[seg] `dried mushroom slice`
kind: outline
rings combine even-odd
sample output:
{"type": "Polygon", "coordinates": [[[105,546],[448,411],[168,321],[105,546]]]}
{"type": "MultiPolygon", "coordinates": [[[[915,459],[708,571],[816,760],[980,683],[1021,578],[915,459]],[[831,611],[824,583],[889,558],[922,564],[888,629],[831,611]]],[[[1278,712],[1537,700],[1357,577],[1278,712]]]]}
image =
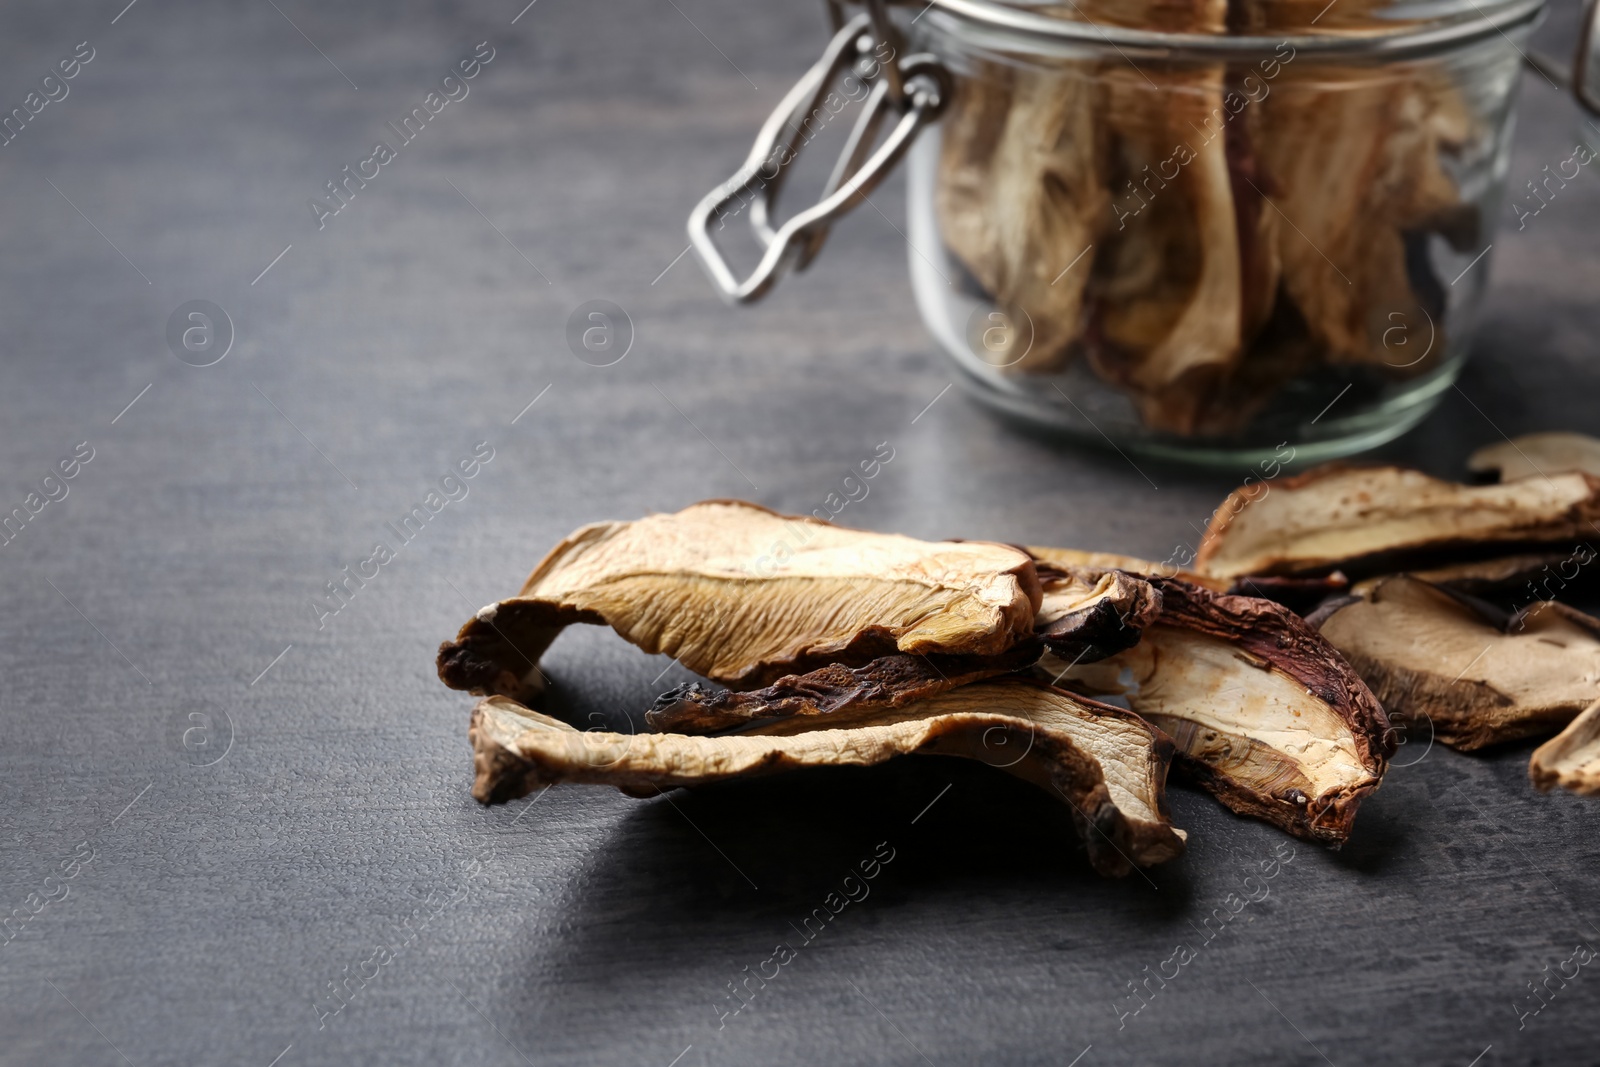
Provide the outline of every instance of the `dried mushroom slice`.
{"type": "Polygon", "coordinates": [[[1197,569],[1212,577],[1322,574],[1338,568],[1355,574],[1398,569],[1408,563],[1440,563],[1467,552],[1486,556],[1510,548],[1570,543],[1600,531],[1600,478],[1574,473],[1489,486],[1469,486],[1440,480],[1414,470],[1396,467],[1360,467],[1332,465],[1274,481],[1263,492],[1259,486],[1236,490],[1214,515],[1197,555],[1197,569]]]}
{"type": "Polygon", "coordinates": [[[905,754],[955,755],[982,760],[1067,799],[1096,870],[1113,876],[1175,857],[1183,851],[1185,834],[1171,826],[1163,792],[1171,745],[1136,718],[1033,683],[1009,680],[971,684],[900,709],[877,709],[819,729],[812,720],[786,719],[751,732],[713,737],[666,734],[628,735],[581,731],[497,696],[478,702],[470,729],[476,773],[473,795],[485,804],[507,801],[541,786],[565,782],[614,785],[629,795],[648,797],[666,789],[816,766],[868,766],[905,754]]]}
{"type": "Polygon", "coordinates": [[[1431,724],[1433,737],[1462,751],[1543,734],[1561,727],[1600,696],[1600,622],[1553,601],[1542,601],[1515,615],[1507,615],[1490,606],[1403,574],[1380,582],[1363,597],[1332,604],[1311,618],[1325,638],[1346,657],[1396,721],[1431,724]]]}
{"type": "MultiPolygon", "coordinates": [[[[1134,865],[1147,866],[1177,857],[1183,850],[1186,833],[1171,826],[1164,787],[1173,752],[1170,740],[1137,715],[1025,678],[1001,678],[956,689],[895,713],[942,719],[955,714],[1005,721],[1003,731],[990,728],[966,742],[967,750],[949,753],[972,756],[1058,794],[1073,807],[1075,820],[1089,847],[1091,861],[1101,873],[1121,875],[1134,865]],[[1062,759],[1044,752],[1044,763],[1034,760],[1040,739],[1066,740],[1092,762],[1103,780],[1116,814],[1109,813],[1090,791],[1068,788],[1048,770],[1062,759]]],[[[751,732],[778,735],[801,735],[813,731],[812,724],[795,718],[770,722],[751,732]]],[[[882,713],[869,712],[853,717],[854,723],[871,726],[883,721],[882,713]]]]}
{"type": "Polygon", "coordinates": [[[575,622],[606,624],[646,651],[671,655],[691,671],[737,688],[755,687],[832,661],[858,665],[890,653],[994,656],[1030,635],[1041,596],[1033,561],[1021,550],[983,542],[925,542],[902,536],[856,531],[809,518],[786,517],[742,501],[713,501],[631,522],[609,522],[583,527],[561,542],[533,571],[518,596],[481,609],[438,654],[439,677],[452,688],[531,700],[541,692],[535,663],[562,628],[575,622]]]}
{"type": "Polygon", "coordinates": [[[1600,476],[1600,440],[1584,434],[1565,432],[1547,432],[1525,435],[1478,449],[1470,455],[1467,465],[1469,471],[1478,476],[1494,475],[1495,480],[1502,482],[1574,472],[1600,476]]]}
{"type": "MultiPolygon", "coordinates": [[[[1480,595],[1504,591],[1523,584],[1553,567],[1558,568],[1558,577],[1565,582],[1577,577],[1577,572],[1566,574],[1566,566],[1580,568],[1594,559],[1595,549],[1580,545],[1576,551],[1528,552],[1453,563],[1427,568],[1412,568],[1408,572],[1412,577],[1470,595],[1480,595]]],[[[1350,590],[1355,593],[1362,594],[1391,575],[1382,575],[1360,582],[1350,590]]],[[[1549,599],[1554,593],[1546,593],[1541,599],[1549,599]]]]}
{"type": "Polygon", "coordinates": [[[1092,245],[1111,218],[1096,125],[1097,63],[1071,62],[1048,68],[990,66],[963,80],[944,120],[937,205],[944,241],[1000,306],[1015,317],[1014,329],[989,332],[975,350],[994,366],[1011,374],[1057,370],[1067,359],[1068,347],[1081,331],[1082,297],[1088,271],[1064,272],[1071,258],[1092,245]]]}
{"type": "Polygon", "coordinates": [[[706,732],[737,726],[765,717],[834,715],[842,711],[899,706],[975,681],[1025,669],[1036,661],[1045,647],[1074,662],[1094,661],[1131,646],[1160,610],[1160,595],[1146,580],[1121,572],[1084,568],[1068,572],[1046,565],[1040,576],[1043,596],[1035,621],[1036,640],[1023,642],[996,656],[884,655],[856,668],[836,662],[803,674],[790,675],[756,691],[716,691],[692,682],[662,695],[646,717],[654,730],[706,732]]]}
{"type": "Polygon", "coordinates": [[[1099,376],[1128,390],[1147,426],[1184,434],[1197,433],[1210,396],[1231,376],[1243,353],[1251,307],[1269,307],[1277,282],[1268,254],[1255,248],[1273,223],[1236,199],[1230,146],[1239,135],[1224,135],[1226,72],[1216,65],[1159,72],[1157,87],[1139,72],[1113,68],[1102,76],[1108,92],[1117,230],[1108,233],[1096,257],[1090,291],[1094,301],[1092,364],[1099,376]],[[1247,262],[1264,268],[1246,271],[1247,262]]]}
{"type": "Polygon", "coordinates": [[[1011,86],[1014,68],[1003,64],[980,65],[972,77],[960,80],[945,108],[937,128],[941,144],[940,171],[936,204],[943,240],[981,284],[993,291],[1005,269],[997,239],[988,222],[989,203],[993,193],[993,162],[1013,100],[1011,86]]]}
{"type": "Polygon", "coordinates": [[[1234,812],[1258,817],[1300,837],[1337,847],[1348,838],[1361,799],[1378,787],[1393,747],[1388,721],[1378,702],[1333,648],[1291,611],[1272,601],[1214,593],[1178,580],[1156,579],[1164,604],[1162,615],[1134,648],[1098,663],[1065,668],[1046,656],[1038,671],[1063,671],[1063,684],[1090,695],[1117,698],[1174,739],[1179,766],[1234,812]]]}
{"type": "Polygon", "coordinates": [[[763,718],[797,716],[833,716],[840,712],[899,707],[975,681],[1021,670],[1038,661],[1043,643],[1030,639],[995,657],[890,654],[856,668],[832,663],[804,674],[785,676],[766,688],[751,691],[713,690],[698,682],[683,684],[661,695],[645,717],[650,728],[662,732],[708,733],[749,724],[763,718]]]}
{"type": "Polygon", "coordinates": [[[1459,88],[1447,77],[1415,67],[1333,69],[1324,63],[1307,68],[1287,61],[1261,106],[1261,127],[1258,138],[1263,187],[1273,192],[1273,203],[1292,224],[1277,231],[1284,287],[1329,363],[1374,364],[1388,374],[1412,376],[1435,368],[1447,349],[1441,332],[1445,287],[1428,261],[1429,234],[1443,234],[1458,251],[1473,251],[1477,241],[1477,210],[1464,202],[1443,161],[1475,136],[1474,118],[1459,88]]]}
{"type": "MultiPolygon", "coordinates": [[[[1244,332],[1246,344],[1238,362],[1224,375],[1180,401],[1192,408],[1193,433],[1207,435],[1230,435],[1248,426],[1269,404],[1286,384],[1318,366],[1322,355],[1308,334],[1303,318],[1279,285],[1266,324],[1257,332],[1253,319],[1247,319],[1244,332]]],[[[1246,279],[1244,291],[1252,296],[1247,312],[1263,297],[1258,283],[1248,280],[1263,268],[1278,269],[1268,255],[1258,250],[1240,260],[1246,279]]],[[[1246,222],[1248,201],[1236,203],[1242,226],[1246,222]]],[[[1269,222],[1281,219],[1276,213],[1258,213],[1260,219],[1269,222]]],[[[1247,188],[1246,195],[1259,202],[1260,196],[1247,188]]]]}
{"type": "Polygon", "coordinates": [[[1542,793],[1556,786],[1581,795],[1600,795],[1600,702],[1588,707],[1559,734],[1535,750],[1529,765],[1530,780],[1542,793]]]}
{"type": "Polygon", "coordinates": [[[1161,595],[1146,579],[1118,570],[1099,570],[1091,568],[1058,569],[1047,565],[1041,567],[1042,604],[1035,620],[1035,632],[1053,653],[1073,660],[1090,661],[1101,659],[1136,644],[1143,629],[1158,616],[1161,608],[1161,595]]]}

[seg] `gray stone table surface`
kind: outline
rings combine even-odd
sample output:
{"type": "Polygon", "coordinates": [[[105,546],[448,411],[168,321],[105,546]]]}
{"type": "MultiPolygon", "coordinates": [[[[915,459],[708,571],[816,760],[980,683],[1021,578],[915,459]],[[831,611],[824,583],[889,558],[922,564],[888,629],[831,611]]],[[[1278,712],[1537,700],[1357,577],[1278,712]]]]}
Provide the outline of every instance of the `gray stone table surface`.
{"type": "MultiPolygon", "coordinates": [[[[20,506],[58,460],[93,455],[0,553],[0,892],[0,1061],[9,1064],[936,1064],[1594,1064],[1600,978],[1587,968],[1536,1015],[1518,1016],[1519,997],[1596,932],[1600,805],[1529,790],[1525,746],[1478,758],[1414,744],[1361,815],[1354,842],[1339,854],[1296,843],[1180,787],[1171,801],[1191,851],[1150,875],[1109,882],[1092,875],[1058,805],[982,765],[935,759],[751,782],[639,802],[603,788],[567,788],[491,809],[470,800],[465,698],[435,680],[432,653],[475,607],[509,593],[546,548],[574,526],[730,495],[809,512],[883,441],[895,457],[840,521],[910,534],[1069,544],[1163,557],[1187,542],[1237,474],[1198,474],[1020,437],[963,398],[917,321],[906,276],[898,180],[840,226],[817,266],[753,309],[723,308],[683,249],[686,209],[741,159],[756,126],[823,41],[818,7],[707,0],[575,0],[367,3],[17,0],[0,9],[0,108],[15,106],[83,41],[77,77],[0,152],[0,511],[20,506]],[[478,76],[321,228],[306,203],[378,140],[476,49],[478,76]],[[335,614],[313,604],[477,448],[475,475],[335,614]],[[636,335],[625,360],[604,368],[575,359],[565,337],[572,309],[597,298],[626,308],[636,335]],[[232,322],[228,352],[221,326],[182,363],[168,346],[168,320],[190,300],[221,305],[232,322]],[[808,942],[796,928],[874,853],[892,856],[875,881],[808,942]],[[1276,855],[1269,891],[1206,941],[1200,924],[1276,855]],[[1136,1016],[1128,993],[1183,942],[1201,947],[1136,1016]],[[799,947],[747,1005],[730,995],[783,941],[799,947]]],[[[1600,185],[1585,174],[1527,226],[1497,239],[1478,359],[1436,416],[1386,454],[1452,475],[1468,447],[1538,428],[1596,430],[1600,185]]],[[[547,661],[573,722],[625,724],[685,671],[591,628],[562,637],[547,661]]],[[[1579,120],[1553,89],[1529,79],[1509,178],[1515,187],[1569,154],[1579,120]]],[[[1573,21],[1563,16],[1540,32],[1560,45],[1573,21]]]]}

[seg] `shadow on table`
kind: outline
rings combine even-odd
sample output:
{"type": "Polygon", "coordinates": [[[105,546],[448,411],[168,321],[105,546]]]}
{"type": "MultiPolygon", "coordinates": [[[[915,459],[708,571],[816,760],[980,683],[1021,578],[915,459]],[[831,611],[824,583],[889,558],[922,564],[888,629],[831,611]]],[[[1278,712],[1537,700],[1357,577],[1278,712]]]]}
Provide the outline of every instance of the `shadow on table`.
{"type": "Polygon", "coordinates": [[[1157,940],[1182,924],[1191,894],[1183,859],[1121,880],[1103,878],[1091,870],[1067,809],[1037,788],[971,760],[916,756],[869,768],[821,769],[674,792],[643,802],[621,820],[561,889],[557,925],[521,929],[527,967],[505,990],[531,1036],[552,1026],[569,1033],[596,1000],[715,1001],[731,979],[741,978],[786,941],[812,960],[834,951],[894,954],[927,938],[1027,939],[1036,950],[1069,948],[1061,939],[1106,935],[1103,927],[1086,933],[1086,916],[1114,913],[1157,940]]]}

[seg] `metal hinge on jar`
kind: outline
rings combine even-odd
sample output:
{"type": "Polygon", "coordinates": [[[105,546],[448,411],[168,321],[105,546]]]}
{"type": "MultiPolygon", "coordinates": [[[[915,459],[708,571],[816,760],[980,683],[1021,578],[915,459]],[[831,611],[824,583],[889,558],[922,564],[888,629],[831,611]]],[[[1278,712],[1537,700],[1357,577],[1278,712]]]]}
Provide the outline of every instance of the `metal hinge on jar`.
{"type": "Polygon", "coordinates": [[[688,230],[694,249],[723,298],[731,303],[746,303],[761,298],[786,270],[803,270],[821,249],[832,223],[863,201],[894,168],[922,129],[935,120],[951,94],[951,76],[931,54],[901,56],[901,39],[886,15],[882,0],[871,0],[867,11],[841,23],[834,6],[836,31],[818,62],[795,84],[764,123],[745,162],[734,175],[703,198],[689,216],[688,230]],[[770,221],[782,184],[803,147],[807,125],[838,85],[851,77],[867,88],[864,105],[817,202],[774,229],[770,221]],[[742,280],[736,276],[711,237],[711,222],[722,219],[733,202],[748,199],[751,228],[765,250],[753,272],[742,280]],[[885,120],[894,117],[894,125],[880,145],[877,140],[885,120]]]}

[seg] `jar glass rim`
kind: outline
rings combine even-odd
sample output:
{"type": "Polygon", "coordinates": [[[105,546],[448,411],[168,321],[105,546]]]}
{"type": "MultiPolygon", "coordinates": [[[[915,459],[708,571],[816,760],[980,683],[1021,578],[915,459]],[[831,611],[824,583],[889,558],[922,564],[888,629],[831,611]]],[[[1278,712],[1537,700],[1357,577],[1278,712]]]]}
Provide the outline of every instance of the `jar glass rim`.
{"type": "Polygon", "coordinates": [[[1053,44],[1070,48],[1110,48],[1143,56],[1179,58],[1247,59],[1276,54],[1286,43],[1296,51],[1331,57],[1368,58],[1397,58],[1451,49],[1534,21],[1544,12],[1545,0],[1502,0],[1489,4],[1473,3],[1470,13],[1398,24],[1392,29],[1377,28],[1335,33],[1284,32],[1268,35],[1231,35],[1164,31],[1064,19],[993,0],[929,0],[914,22],[928,17],[945,33],[957,37],[1003,35],[1027,42],[1028,51],[1053,44]]]}

